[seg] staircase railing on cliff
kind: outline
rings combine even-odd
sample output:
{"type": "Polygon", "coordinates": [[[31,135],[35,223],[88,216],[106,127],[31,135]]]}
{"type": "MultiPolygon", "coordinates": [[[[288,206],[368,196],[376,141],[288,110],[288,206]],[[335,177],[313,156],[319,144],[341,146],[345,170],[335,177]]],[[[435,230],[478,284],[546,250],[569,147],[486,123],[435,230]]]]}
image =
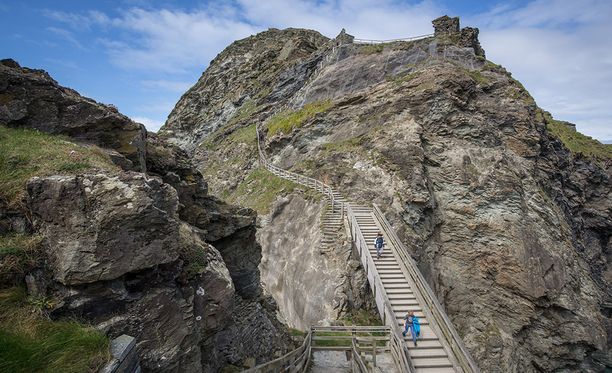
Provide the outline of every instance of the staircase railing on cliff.
{"type": "Polygon", "coordinates": [[[421,35],[413,37],[406,38],[392,39],[383,40],[371,39],[361,39],[357,38],[353,39],[353,43],[358,44],[383,44],[387,43],[400,42],[413,41],[427,38],[432,37],[435,35],[433,34],[424,34],[426,35],[421,35]]]}
{"type": "Polygon", "coordinates": [[[288,171],[274,165],[268,161],[262,148],[260,136],[261,134],[257,125],[256,126],[256,132],[259,158],[260,164],[274,174],[281,177],[313,189],[327,196],[331,205],[332,212],[334,212],[336,207],[340,208],[344,213],[344,208],[343,203],[337,202],[334,196],[334,190],[328,185],[316,179],[299,174],[294,172],[288,171]]]}
{"type": "Polygon", "coordinates": [[[360,257],[378,309],[383,323],[391,327],[393,338],[392,351],[392,355],[397,366],[403,368],[403,371],[410,372],[415,371],[410,358],[406,343],[401,339],[402,331],[398,324],[390,301],[385,290],[382,280],[375,269],[375,264],[371,255],[369,255],[368,246],[362,232],[358,228],[357,217],[349,203],[346,209],[348,222],[352,240],[360,257]]]}
{"type": "Polygon", "coordinates": [[[312,333],[309,331],[304,340],[301,346],[279,358],[244,371],[250,373],[267,373],[290,372],[292,373],[297,372],[305,372],[309,366],[312,346],[312,333]]]}
{"type": "Polygon", "coordinates": [[[398,261],[409,275],[412,282],[419,290],[415,294],[423,304],[425,304],[424,310],[428,315],[428,317],[434,320],[436,325],[451,349],[457,362],[465,372],[479,372],[479,369],[471,357],[462,340],[457,333],[452,323],[438,301],[433,291],[419,270],[417,264],[411,256],[407,248],[398,237],[394,230],[378,206],[374,203],[373,207],[374,213],[386,234],[388,240],[392,242],[392,246],[401,260],[398,261]]]}

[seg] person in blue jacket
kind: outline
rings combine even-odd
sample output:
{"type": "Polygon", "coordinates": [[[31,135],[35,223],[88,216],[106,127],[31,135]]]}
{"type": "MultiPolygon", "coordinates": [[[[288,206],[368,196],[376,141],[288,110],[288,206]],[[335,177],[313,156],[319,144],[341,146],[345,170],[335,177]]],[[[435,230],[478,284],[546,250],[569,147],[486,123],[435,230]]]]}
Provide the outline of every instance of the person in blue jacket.
{"type": "Polygon", "coordinates": [[[406,335],[409,329],[415,346],[417,346],[417,339],[420,335],[420,326],[418,318],[411,310],[404,318],[405,323],[404,324],[404,330],[402,333],[405,338],[406,335]]]}
{"type": "Polygon", "coordinates": [[[375,239],[374,245],[377,253],[377,259],[381,259],[380,258],[382,255],[382,253],[384,245],[385,245],[383,236],[381,232],[378,232],[378,234],[376,238],[375,239]]]}

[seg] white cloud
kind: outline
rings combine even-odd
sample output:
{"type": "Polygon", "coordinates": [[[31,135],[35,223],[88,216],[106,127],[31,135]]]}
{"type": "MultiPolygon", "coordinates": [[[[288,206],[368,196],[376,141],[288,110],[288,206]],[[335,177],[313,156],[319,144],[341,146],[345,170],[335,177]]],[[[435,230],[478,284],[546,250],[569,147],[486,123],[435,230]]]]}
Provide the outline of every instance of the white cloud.
{"type": "Polygon", "coordinates": [[[70,31],[61,28],[53,27],[47,27],[46,30],[51,33],[66,41],[75,47],[82,50],[86,50],[86,49],[74,36],[70,31]]]}
{"type": "Polygon", "coordinates": [[[570,2],[555,0],[537,0],[521,8],[488,13],[468,21],[481,26],[480,38],[490,60],[502,64],[519,80],[524,84],[542,108],[549,111],[558,119],[571,121],[576,124],[579,131],[602,140],[612,139],[612,51],[612,24],[608,21],[612,11],[612,2],[597,0],[587,0],[570,2]]]}
{"type": "MultiPolygon", "coordinates": [[[[148,75],[142,82],[143,88],[169,92],[168,97],[187,88],[189,84],[184,82],[186,74],[205,69],[211,59],[231,42],[268,28],[303,27],[317,30],[332,38],[343,28],[358,38],[387,39],[413,36],[432,32],[431,20],[445,13],[443,6],[432,0],[408,4],[393,0],[284,0],[237,0],[219,5],[209,4],[193,9],[162,9],[146,6],[123,10],[116,16],[93,11],[80,14],[47,11],[47,16],[78,31],[98,27],[109,32],[97,41],[107,52],[112,63],[124,69],[148,75]]],[[[489,59],[506,67],[528,88],[539,104],[559,119],[573,121],[582,132],[603,140],[612,139],[612,94],[608,91],[612,84],[612,25],[608,19],[612,12],[612,2],[605,0],[535,0],[521,6],[509,3],[497,6],[482,14],[463,17],[462,24],[481,28],[481,41],[489,59]]]]}
{"type": "Polygon", "coordinates": [[[192,86],[195,82],[189,82],[170,80],[161,79],[159,80],[145,80],[141,82],[142,85],[146,90],[153,91],[163,90],[169,92],[174,92],[183,93],[192,86]]]}
{"type": "Polygon", "coordinates": [[[147,129],[149,131],[153,132],[157,132],[164,122],[146,117],[138,116],[134,116],[130,118],[136,122],[143,124],[147,129]]]}

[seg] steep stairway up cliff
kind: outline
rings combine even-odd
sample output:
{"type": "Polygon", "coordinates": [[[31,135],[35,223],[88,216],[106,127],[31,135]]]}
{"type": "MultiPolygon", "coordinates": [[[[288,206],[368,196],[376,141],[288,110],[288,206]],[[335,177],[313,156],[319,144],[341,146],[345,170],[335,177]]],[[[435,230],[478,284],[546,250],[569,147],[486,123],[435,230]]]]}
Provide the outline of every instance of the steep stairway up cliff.
{"type": "Polygon", "coordinates": [[[372,208],[366,207],[352,207],[359,230],[367,243],[371,243],[368,248],[368,253],[373,259],[375,266],[372,270],[376,271],[383,284],[384,290],[391,305],[398,327],[403,328],[403,319],[406,314],[411,311],[419,318],[421,327],[421,334],[415,347],[409,335],[405,337],[411,361],[416,372],[454,372],[453,364],[450,360],[449,355],[441,342],[437,332],[433,330],[413,289],[394,254],[395,249],[388,240],[380,259],[376,259],[376,251],[373,244],[378,232],[383,232],[383,228],[377,221],[372,208]]]}
{"type": "MultiPolygon", "coordinates": [[[[375,298],[378,310],[384,323],[389,326],[397,338],[402,338],[401,348],[390,349],[397,368],[401,371],[420,373],[479,372],[478,368],[465,348],[462,341],[409,254],[378,207],[355,206],[345,199],[340,193],[321,181],[280,168],[268,161],[261,145],[260,129],[256,127],[260,164],[275,175],[311,188],[325,195],[329,203],[328,210],[322,220],[323,237],[322,252],[332,249],[333,239],[344,223],[345,215],[351,231],[351,237],[366,271],[369,283],[375,298]],[[421,333],[416,347],[409,336],[402,337],[403,319],[408,311],[413,311],[421,320],[421,333]],[[382,232],[386,242],[386,248],[381,258],[377,259],[373,243],[378,232],[382,232]]],[[[311,354],[302,352],[305,360],[311,354]]],[[[300,361],[299,365],[304,366],[306,362],[300,361]]]]}

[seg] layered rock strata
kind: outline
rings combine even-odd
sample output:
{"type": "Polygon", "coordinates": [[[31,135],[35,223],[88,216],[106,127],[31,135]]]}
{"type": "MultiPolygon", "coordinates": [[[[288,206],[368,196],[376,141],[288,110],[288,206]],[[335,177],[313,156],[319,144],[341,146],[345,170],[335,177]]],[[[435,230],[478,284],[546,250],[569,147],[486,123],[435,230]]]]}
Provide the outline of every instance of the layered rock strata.
{"type": "Polygon", "coordinates": [[[51,318],[75,317],[93,324],[111,337],[127,334],[136,337],[143,372],[216,372],[226,368],[242,368],[271,359],[293,347],[287,328],[276,319],[277,305],[261,290],[258,265],[261,257],[261,248],[256,240],[256,214],[252,210],[229,205],[209,195],[206,183],[185,152],[145,131],[143,126],[133,122],[110,107],[82,97],[74,91],[60,86],[43,71],[23,68],[12,60],[0,63],[0,124],[12,127],[34,128],[49,133],[70,136],[69,140],[97,144],[123,169],[116,172],[79,173],[36,177],[27,183],[27,197],[20,210],[0,212],[11,224],[3,225],[3,233],[19,231],[41,235],[46,256],[45,265],[35,269],[25,278],[31,295],[53,300],[51,318]],[[22,217],[25,227],[20,227],[16,216],[22,217]],[[135,172],[148,165],[147,173],[135,172]]]}
{"type": "MultiPolygon", "coordinates": [[[[478,29],[460,28],[458,22],[448,17],[435,20],[435,36],[417,41],[358,46],[345,37],[316,44],[279,69],[253,68],[247,72],[238,62],[265,55],[269,61],[280,61],[279,38],[291,45],[304,45],[314,39],[315,32],[269,31],[233,44],[216,58],[197,84],[178,103],[161,133],[192,153],[210,179],[213,193],[232,195],[240,190],[257,165],[254,145],[245,139],[235,146],[239,131],[257,123],[267,130],[265,150],[277,165],[326,181],[358,203],[378,203],[404,240],[483,372],[601,371],[612,364],[610,353],[610,235],[612,231],[611,160],[594,159],[570,152],[550,131],[550,120],[520,83],[504,68],[484,59],[484,52],[477,39],[478,29]],[[242,85],[211,88],[208,78],[214,72],[223,81],[251,82],[263,75],[271,85],[241,89],[242,85]],[[217,167],[221,160],[232,160],[232,167],[217,167]],[[204,102],[215,111],[196,108],[204,102]],[[218,147],[210,147],[206,140],[217,141],[218,147]],[[279,123],[289,123],[278,131],[279,123]]],[[[268,253],[281,253],[272,241],[264,246],[264,264],[268,253]]]]}

